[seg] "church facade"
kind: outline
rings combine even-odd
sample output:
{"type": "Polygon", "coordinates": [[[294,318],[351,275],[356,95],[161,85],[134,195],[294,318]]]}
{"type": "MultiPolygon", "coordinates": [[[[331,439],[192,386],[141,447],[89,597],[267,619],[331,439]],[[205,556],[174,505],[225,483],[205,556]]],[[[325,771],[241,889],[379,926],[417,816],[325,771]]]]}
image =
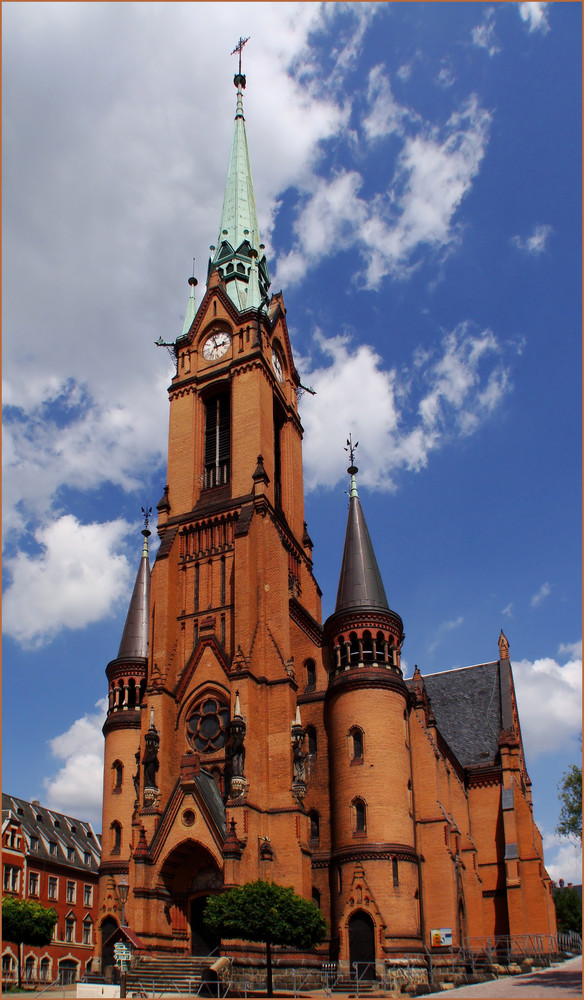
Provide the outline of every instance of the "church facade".
{"type": "MultiPolygon", "coordinates": [[[[208,954],[216,945],[200,918],[208,895],[259,878],[290,886],[321,908],[331,933],[313,961],[378,962],[400,953],[480,941],[499,935],[555,934],[555,914],[540,835],[534,820],[507,641],[501,632],[496,660],[475,666],[404,680],[401,665],[403,619],[389,605],[358,493],[358,471],[351,451],[349,512],[335,612],[324,623],[304,513],[301,424],[297,404],[300,381],[293,360],[282,294],[270,295],[268,263],[259,236],[243,110],[244,75],[236,74],[236,116],[219,236],[210,258],[206,293],[197,305],[193,278],[183,331],[174,344],[177,368],[171,384],[167,484],[157,508],[160,545],[151,571],[146,524],[142,556],[118,654],[107,666],[109,709],[104,726],[105,758],[97,958],[108,964],[107,941],[123,920],[117,883],[129,882],[124,923],[142,947],[159,954],[208,954]]],[[[254,953],[246,944],[230,943],[229,954],[254,953]]]]}

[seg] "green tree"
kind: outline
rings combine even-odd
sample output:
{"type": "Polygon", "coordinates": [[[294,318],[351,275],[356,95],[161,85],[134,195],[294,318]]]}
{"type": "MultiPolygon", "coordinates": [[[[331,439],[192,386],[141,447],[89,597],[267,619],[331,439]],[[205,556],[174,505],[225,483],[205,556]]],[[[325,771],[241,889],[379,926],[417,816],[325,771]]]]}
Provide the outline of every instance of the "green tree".
{"type": "Polygon", "coordinates": [[[558,786],[561,805],[559,820],[556,831],[559,835],[577,842],[581,845],[582,837],[582,768],[573,763],[564,774],[558,786]]]}
{"type": "Polygon", "coordinates": [[[267,981],[267,996],[273,996],[271,945],[275,944],[292,946],[304,949],[309,948],[324,940],[327,934],[327,925],[320,911],[315,904],[295,894],[291,887],[287,888],[274,883],[258,880],[209,898],[203,916],[206,923],[214,932],[224,937],[264,943],[266,947],[267,981]]]}
{"type": "Polygon", "coordinates": [[[580,934],[582,926],[582,903],[580,895],[576,889],[569,887],[560,888],[556,887],[553,891],[553,896],[556,912],[557,923],[558,931],[565,933],[572,931],[580,934]]]}
{"type": "Polygon", "coordinates": [[[24,900],[11,897],[4,897],[2,901],[2,939],[18,945],[18,986],[21,987],[21,944],[37,946],[42,946],[50,943],[58,916],[54,908],[45,908],[40,903],[30,900],[24,900]]]}

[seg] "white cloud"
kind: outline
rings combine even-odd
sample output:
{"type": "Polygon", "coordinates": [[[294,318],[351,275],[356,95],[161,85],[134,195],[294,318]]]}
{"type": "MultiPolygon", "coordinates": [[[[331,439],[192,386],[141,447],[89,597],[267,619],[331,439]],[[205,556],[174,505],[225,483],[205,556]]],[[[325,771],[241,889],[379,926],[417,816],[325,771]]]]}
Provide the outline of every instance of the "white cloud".
{"type": "Polygon", "coordinates": [[[549,31],[549,24],[547,18],[547,12],[550,5],[549,2],[522,2],[518,4],[520,17],[527,25],[530,33],[539,31],[545,34],[549,31]]]}
{"type": "Polygon", "coordinates": [[[541,586],[537,593],[532,596],[530,603],[532,607],[537,607],[550,595],[551,591],[551,587],[548,582],[544,582],[541,586]]]}
{"type": "MultiPolygon", "coordinates": [[[[287,256],[278,262],[276,282],[300,281],[313,261],[354,245],[358,247],[366,266],[364,280],[367,287],[376,289],[387,274],[407,275],[416,251],[423,246],[441,248],[457,242],[459,235],[453,224],[455,216],[477,173],[485,151],[491,120],[491,113],[481,108],[474,94],[460,110],[453,113],[442,129],[417,124],[415,134],[406,136],[393,173],[386,190],[369,200],[361,197],[362,178],[357,171],[338,171],[332,179],[313,179],[306,201],[295,224],[296,244],[287,256]]],[[[392,106],[386,120],[380,114],[370,120],[370,127],[379,136],[384,129],[395,130],[406,117],[392,106]]],[[[415,115],[408,111],[408,121],[414,121],[415,115]]]]}
{"type": "Polygon", "coordinates": [[[538,224],[531,235],[525,238],[516,235],[511,238],[512,244],[521,250],[532,255],[539,255],[545,251],[548,239],[553,230],[551,226],[546,224],[538,224]]]}
{"type": "Polygon", "coordinates": [[[101,830],[103,781],[103,750],[104,744],[102,728],[107,708],[107,699],[102,699],[96,703],[97,712],[85,715],[73,723],[68,730],[49,741],[52,756],[64,762],[55,776],[45,778],[43,782],[48,807],[83,820],[90,820],[97,830],[101,830]]]}
{"type": "Polygon", "coordinates": [[[403,134],[403,120],[411,117],[411,112],[405,107],[397,103],[392,93],[389,79],[384,73],[384,66],[378,65],[371,69],[369,76],[367,98],[370,105],[370,110],[363,120],[363,125],[367,139],[371,140],[394,133],[403,134]]]}
{"type": "Polygon", "coordinates": [[[433,652],[438,646],[446,634],[462,626],[464,622],[464,618],[460,615],[458,618],[443,622],[437,626],[436,636],[432,643],[428,647],[430,652],[433,652]]]}
{"type": "Polygon", "coordinates": [[[491,58],[501,50],[496,43],[495,34],[495,12],[494,8],[490,7],[486,11],[483,17],[483,22],[471,30],[472,43],[477,47],[484,49],[491,58]]]}
{"type": "Polygon", "coordinates": [[[503,609],[502,614],[506,616],[507,617],[512,617],[513,611],[513,603],[511,602],[503,609]]]}
{"type": "Polygon", "coordinates": [[[562,879],[566,883],[570,882],[574,885],[582,883],[582,853],[581,848],[556,834],[542,831],[545,862],[546,869],[552,880],[557,883],[562,879]]]}
{"type": "Polygon", "coordinates": [[[512,665],[521,723],[522,734],[528,763],[540,755],[565,750],[569,741],[573,740],[576,753],[576,739],[582,728],[582,655],[568,660],[562,665],[552,658],[546,657],[531,662],[527,660],[513,661],[512,665]]]}
{"type": "Polygon", "coordinates": [[[577,658],[581,659],[582,655],[582,641],[581,639],[573,643],[561,643],[558,649],[558,655],[563,657],[564,656],[575,659],[577,658]]]}
{"type": "Polygon", "coordinates": [[[380,356],[366,343],[353,348],[349,337],[326,338],[317,330],[313,339],[325,360],[317,366],[313,359],[297,359],[303,382],[316,390],[316,395],[302,399],[302,418],[305,430],[304,451],[305,488],[331,487],[343,479],[345,473],[342,452],[331,447],[331,441],[344,441],[350,431],[361,441],[358,465],[362,468],[359,480],[369,487],[390,490],[395,488],[397,473],[402,470],[417,471],[426,466],[430,454],[450,441],[473,434],[494,411],[510,388],[509,373],[501,362],[501,348],[491,331],[472,332],[466,324],[462,324],[444,338],[439,348],[425,353],[417,352],[408,371],[384,370],[380,356]],[[355,394],[354,385],[368,385],[367,394],[355,394]]]}
{"type": "Polygon", "coordinates": [[[67,514],[36,532],[35,539],[41,549],[40,554],[32,556],[22,552],[4,562],[11,581],[4,594],[4,631],[22,645],[36,647],[48,641],[62,628],[78,629],[100,620],[112,612],[116,601],[125,596],[130,582],[131,570],[126,557],[116,552],[129,526],[121,519],[102,524],[81,524],[73,515],[67,514]]]}

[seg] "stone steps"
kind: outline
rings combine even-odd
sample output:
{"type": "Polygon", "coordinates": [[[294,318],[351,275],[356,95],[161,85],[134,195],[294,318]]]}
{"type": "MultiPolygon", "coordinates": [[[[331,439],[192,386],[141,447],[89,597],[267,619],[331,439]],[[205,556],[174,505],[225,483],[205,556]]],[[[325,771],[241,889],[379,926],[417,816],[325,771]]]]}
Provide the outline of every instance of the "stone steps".
{"type": "Polygon", "coordinates": [[[139,959],[133,969],[126,974],[126,990],[128,996],[152,996],[153,988],[157,994],[163,993],[168,994],[196,994],[204,979],[213,977],[209,970],[216,957],[206,959],[177,956],[147,956],[139,959]]]}

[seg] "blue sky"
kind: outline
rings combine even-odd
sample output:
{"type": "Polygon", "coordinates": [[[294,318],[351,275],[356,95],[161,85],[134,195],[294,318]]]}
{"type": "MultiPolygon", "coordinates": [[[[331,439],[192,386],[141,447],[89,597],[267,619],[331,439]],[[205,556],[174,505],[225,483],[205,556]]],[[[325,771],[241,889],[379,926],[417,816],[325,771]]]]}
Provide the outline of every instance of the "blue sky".
{"type": "Polygon", "coordinates": [[[509,640],[534,801],[551,877],[580,881],[580,857],[555,837],[560,774],[580,755],[581,708],[580,525],[581,4],[187,3],[9,3],[3,5],[4,327],[4,790],[99,822],[105,665],[116,655],[141,548],[140,506],[157,504],[164,485],[171,358],[153,342],[181,334],[193,257],[202,298],[210,243],[217,238],[235,106],[233,46],[244,35],[245,111],[258,211],[275,291],[283,288],[295,358],[303,382],[317,391],[302,398],[306,511],[325,618],[334,608],[347,510],[345,437],[358,439],[359,490],[391,606],[404,618],[406,667],[428,673],[495,659],[501,626],[509,640]]]}

